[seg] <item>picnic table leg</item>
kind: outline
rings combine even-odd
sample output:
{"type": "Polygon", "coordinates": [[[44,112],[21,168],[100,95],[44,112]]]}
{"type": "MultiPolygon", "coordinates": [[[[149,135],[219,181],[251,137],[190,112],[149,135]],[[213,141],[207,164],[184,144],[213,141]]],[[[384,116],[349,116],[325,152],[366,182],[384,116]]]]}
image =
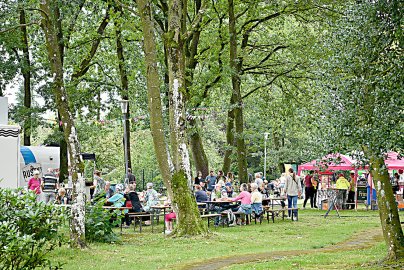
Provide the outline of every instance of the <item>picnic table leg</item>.
{"type": "Polygon", "coordinates": [[[165,217],[166,213],[165,215],[166,211],[164,207],[163,210],[163,220],[164,224],[163,231],[164,234],[166,230],[165,217]]]}
{"type": "Polygon", "coordinates": [[[210,217],[208,217],[208,229],[210,226],[210,217]]]}
{"type": "Polygon", "coordinates": [[[153,212],[150,216],[151,220],[152,232],[153,234],[154,230],[153,228],[154,228],[153,224],[154,220],[154,214],[153,212]]]}

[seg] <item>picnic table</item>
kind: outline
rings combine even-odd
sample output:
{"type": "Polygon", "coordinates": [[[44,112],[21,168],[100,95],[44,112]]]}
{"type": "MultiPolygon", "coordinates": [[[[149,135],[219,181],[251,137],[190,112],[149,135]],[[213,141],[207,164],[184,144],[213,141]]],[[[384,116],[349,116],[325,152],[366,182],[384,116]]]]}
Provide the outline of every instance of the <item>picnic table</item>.
{"type": "Polygon", "coordinates": [[[266,198],[263,198],[262,201],[264,205],[264,202],[267,202],[271,204],[271,208],[274,209],[274,204],[275,206],[274,202],[276,201],[278,201],[280,202],[276,205],[281,205],[280,201],[286,201],[287,198],[285,197],[270,197],[266,198]]]}
{"type": "MultiPolygon", "coordinates": [[[[163,210],[164,223],[164,227],[163,232],[164,234],[166,227],[165,223],[166,209],[172,208],[171,207],[171,205],[155,205],[150,207],[153,209],[159,210],[163,210]]],[[[154,213],[153,211],[153,216],[151,222],[153,222],[154,218],[154,213]]]]}

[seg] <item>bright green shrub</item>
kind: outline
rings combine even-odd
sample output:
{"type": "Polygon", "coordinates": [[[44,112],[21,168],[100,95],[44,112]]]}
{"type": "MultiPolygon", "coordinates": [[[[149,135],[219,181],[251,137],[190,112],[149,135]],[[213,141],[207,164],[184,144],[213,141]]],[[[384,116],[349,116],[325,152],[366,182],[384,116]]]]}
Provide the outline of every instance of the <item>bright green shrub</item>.
{"type": "Polygon", "coordinates": [[[118,210],[111,212],[102,208],[105,201],[101,200],[92,205],[88,204],[86,207],[86,211],[85,228],[86,240],[89,242],[115,242],[119,240],[118,236],[112,229],[121,223],[122,213],[118,210]]]}
{"type": "Polygon", "coordinates": [[[54,205],[36,202],[36,196],[31,192],[26,193],[21,190],[0,189],[0,270],[17,269],[33,269],[46,266],[53,270],[58,268],[49,266],[49,261],[45,256],[57,246],[61,244],[61,237],[59,233],[59,228],[64,222],[66,216],[63,209],[54,205]]]}

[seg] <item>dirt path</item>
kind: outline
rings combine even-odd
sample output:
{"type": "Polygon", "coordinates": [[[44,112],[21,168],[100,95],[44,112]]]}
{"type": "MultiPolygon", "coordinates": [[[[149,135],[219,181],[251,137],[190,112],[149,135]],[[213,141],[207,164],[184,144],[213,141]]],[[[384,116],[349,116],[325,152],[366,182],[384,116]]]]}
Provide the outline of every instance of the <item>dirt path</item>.
{"type": "Polygon", "coordinates": [[[383,240],[381,229],[377,229],[367,230],[353,235],[350,239],[333,245],[318,249],[302,250],[280,251],[267,252],[255,254],[245,254],[223,257],[214,258],[201,262],[188,263],[188,264],[182,266],[176,267],[176,269],[193,270],[208,270],[219,269],[230,266],[234,264],[241,264],[264,260],[277,259],[292,256],[298,256],[316,253],[328,253],[369,248],[375,244],[375,243],[383,240]],[[366,234],[366,238],[362,237],[366,234]]]}

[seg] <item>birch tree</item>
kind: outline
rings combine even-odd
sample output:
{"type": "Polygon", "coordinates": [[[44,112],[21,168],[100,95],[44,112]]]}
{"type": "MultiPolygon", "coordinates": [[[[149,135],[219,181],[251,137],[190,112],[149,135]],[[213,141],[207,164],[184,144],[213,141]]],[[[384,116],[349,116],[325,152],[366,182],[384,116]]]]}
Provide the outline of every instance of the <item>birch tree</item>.
{"type": "Polygon", "coordinates": [[[186,142],[185,115],[185,73],[184,44],[184,30],[186,18],[182,17],[186,14],[186,1],[175,0],[169,1],[168,30],[166,38],[168,57],[170,103],[170,131],[171,155],[165,139],[160,92],[160,79],[158,74],[157,53],[152,15],[152,5],[150,1],[143,0],[137,2],[141,18],[144,40],[149,109],[154,146],[161,172],[175,211],[177,215],[177,225],[174,232],[178,236],[204,234],[207,230],[201,219],[195,200],[190,190],[191,177],[189,156],[186,142]]]}

